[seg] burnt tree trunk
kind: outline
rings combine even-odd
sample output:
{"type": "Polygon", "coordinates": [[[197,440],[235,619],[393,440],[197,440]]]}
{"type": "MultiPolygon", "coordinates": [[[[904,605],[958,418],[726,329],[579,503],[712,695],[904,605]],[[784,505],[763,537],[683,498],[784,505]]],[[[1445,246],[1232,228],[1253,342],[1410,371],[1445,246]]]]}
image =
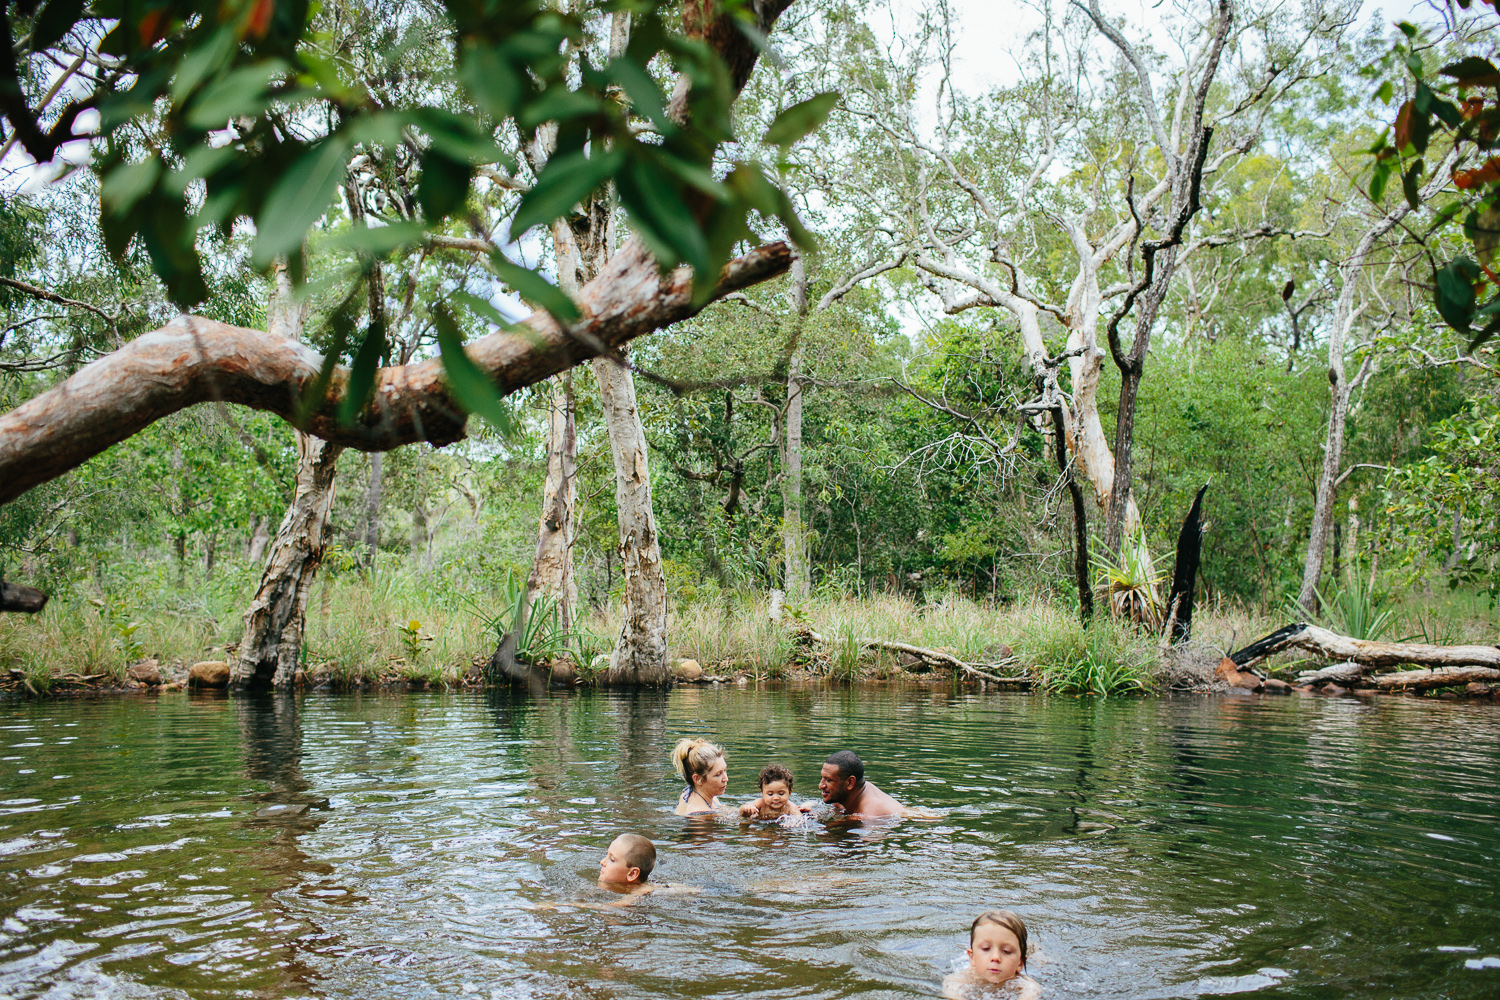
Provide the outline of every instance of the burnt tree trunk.
{"type": "Polygon", "coordinates": [[[28,613],[38,613],[44,608],[49,596],[37,589],[0,580],[0,611],[28,613]]]}
{"type": "Polygon", "coordinates": [[[1092,590],[1089,579],[1088,533],[1086,512],[1083,493],[1073,473],[1072,464],[1067,455],[1065,427],[1061,406],[1054,406],[1051,411],[1054,434],[1056,461],[1072,502],[1074,537],[1074,575],[1080,601],[1080,620],[1087,627],[1094,614],[1092,590]]]}
{"type": "Polygon", "coordinates": [[[1164,633],[1171,645],[1190,641],[1196,575],[1200,564],[1203,532],[1201,514],[1201,506],[1207,487],[1206,483],[1198,492],[1179,533],[1173,579],[1166,606],[1166,622],[1164,633]]]}

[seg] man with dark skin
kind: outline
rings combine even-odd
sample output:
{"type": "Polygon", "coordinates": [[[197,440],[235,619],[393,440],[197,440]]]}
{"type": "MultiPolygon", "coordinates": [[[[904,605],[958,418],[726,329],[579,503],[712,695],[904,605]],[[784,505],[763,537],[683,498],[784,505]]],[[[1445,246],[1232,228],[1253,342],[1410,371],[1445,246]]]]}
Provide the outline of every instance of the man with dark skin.
{"type": "Polygon", "coordinates": [[[843,817],[865,819],[905,815],[906,810],[900,803],[864,779],[864,763],[853,751],[841,750],[831,755],[821,768],[819,788],[823,801],[834,807],[835,811],[843,817]]]}

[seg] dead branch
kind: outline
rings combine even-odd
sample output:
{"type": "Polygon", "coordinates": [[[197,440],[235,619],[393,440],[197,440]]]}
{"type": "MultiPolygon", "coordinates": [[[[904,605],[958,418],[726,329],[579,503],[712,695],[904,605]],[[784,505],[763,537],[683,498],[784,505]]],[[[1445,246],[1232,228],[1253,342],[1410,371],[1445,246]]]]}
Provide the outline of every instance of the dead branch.
{"type": "MultiPolygon", "coordinates": [[[[1345,664],[1358,664],[1361,674],[1377,668],[1392,668],[1409,664],[1419,664],[1429,668],[1468,667],[1500,668],[1500,647],[1479,645],[1442,646],[1408,643],[1388,643],[1350,638],[1310,624],[1297,623],[1285,627],[1229,656],[1230,660],[1243,669],[1275,653],[1294,648],[1309,652],[1323,659],[1345,664]]],[[[1320,672],[1305,674],[1310,679],[1320,672]]]]}

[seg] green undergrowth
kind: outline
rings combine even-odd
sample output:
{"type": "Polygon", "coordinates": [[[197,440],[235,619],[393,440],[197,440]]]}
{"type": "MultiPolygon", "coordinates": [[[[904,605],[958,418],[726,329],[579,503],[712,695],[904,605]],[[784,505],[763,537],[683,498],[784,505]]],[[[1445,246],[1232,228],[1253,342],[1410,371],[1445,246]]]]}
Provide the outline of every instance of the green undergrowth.
{"type": "MultiPolygon", "coordinates": [[[[748,675],[758,680],[805,674],[841,683],[933,672],[892,651],[869,648],[866,639],[893,641],[943,652],[1002,674],[1031,676],[1049,693],[1112,695],[1152,690],[1163,683],[1157,640],[1149,631],[1105,618],[1083,629],[1073,609],[1039,600],[998,607],[951,595],[920,603],[904,595],[830,596],[787,605],[782,624],[771,621],[765,594],[719,594],[696,602],[678,602],[669,611],[670,656],[695,659],[712,676],[748,675]]],[[[129,664],[146,656],[179,673],[195,661],[227,659],[242,630],[242,616],[257,580],[252,567],[231,563],[212,579],[178,587],[171,573],[143,572],[102,592],[92,585],[54,596],[42,615],[0,615],[0,679],[13,689],[27,686],[41,694],[70,676],[104,684],[124,682],[129,664]]],[[[308,604],[304,665],[309,675],[336,688],[403,681],[417,685],[447,685],[473,678],[473,669],[493,652],[500,625],[513,620],[516,588],[488,595],[415,570],[384,567],[365,576],[351,570],[325,575],[315,584],[308,604]]],[[[1387,604],[1392,620],[1386,636],[1446,644],[1495,641],[1491,612],[1482,598],[1440,591],[1387,604]]],[[[591,661],[611,648],[620,620],[618,606],[591,613],[567,633],[531,634],[529,659],[566,658],[577,662],[586,681],[591,661]]],[[[1212,601],[1194,614],[1194,642],[1212,651],[1237,648],[1286,623],[1283,612],[1262,613],[1212,601]]]]}

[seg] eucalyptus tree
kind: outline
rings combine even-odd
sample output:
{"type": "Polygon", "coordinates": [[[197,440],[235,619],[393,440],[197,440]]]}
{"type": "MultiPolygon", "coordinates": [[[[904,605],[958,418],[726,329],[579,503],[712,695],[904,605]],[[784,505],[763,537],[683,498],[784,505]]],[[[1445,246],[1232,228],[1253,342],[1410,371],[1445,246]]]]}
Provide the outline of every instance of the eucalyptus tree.
{"type": "MultiPolygon", "coordinates": [[[[260,267],[296,252],[358,159],[414,162],[416,187],[404,201],[410,217],[347,234],[336,246],[371,256],[429,246],[483,252],[495,279],[544,307],[519,326],[507,323],[482,301],[439,301],[431,311],[440,358],[380,369],[385,340],[378,321],[360,333],[334,323],[332,344],[323,358],[280,337],[187,316],[135,341],[0,419],[0,500],[8,500],[74,466],[168,412],[210,398],[263,408],[332,443],[376,451],[421,439],[441,444],[461,438],[468,411],[506,423],[498,397],[696,311],[711,298],[782,273],[790,262],[790,248],[776,241],[729,260],[755,211],[803,233],[787,199],[754,162],[714,159],[731,132],[728,108],[756,64],[759,42],[791,0],[745,6],[688,0],[682,35],[666,29],[660,4],[636,4],[637,28],[624,55],[570,77],[561,50],[581,35],[579,18],[521,0],[444,7],[437,36],[452,43],[449,84],[386,102],[328,51],[303,5],[176,3],[143,11],[18,2],[6,4],[0,102],[10,134],[38,162],[85,135],[75,128],[83,111],[99,111],[103,126],[97,138],[105,244],[120,256],[139,238],[174,302],[191,304],[207,292],[198,232],[208,226],[229,234],[247,217],[256,225],[250,261],[260,267]],[[516,261],[493,235],[503,221],[513,236],[563,215],[613,177],[634,235],[574,300],[516,261]],[[473,202],[476,175],[509,176],[515,162],[495,140],[512,117],[529,127],[556,127],[558,150],[508,217],[485,214],[473,202]],[[680,79],[668,97],[645,70],[659,54],[675,63],[680,79]],[[656,129],[643,139],[611,92],[622,89],[656,129]],[[504,328],[464,347],[463,328],[499,320],[504,328]]],[[[803,109],[786,119],[793,130],[814,125],[803,109]]]]}
{"type": "Polygon", "coordinates": [[[1326,6],[1297,15],[1211,3],[1185,7],[1169,25],[1181,57],[1172,60],[1128,35],[1097,6],[1045,11],[1043,24],[1017,55],[1023,64],[1019,81],[976,98],[954,91],[946,70],[952,53],[952,26],[939,13],[900,60],[884,57],[870,34],[850,42],[859,56],[845,88],[854,144],[841,169],[854,188],[846,201],[870,232],[883,232],[904,252],[919,281],[948,313],[997,308],[1007,312],[1039,383],[1045,386],[1051,365],[1067,364],[1062,425],[1074,467],[1089,484],[1115,538],[1138,535],[1142,521],[1131,486],[1134,399],[1152,334],[1178,266],[1212,246],[1282,235],[1285,227],[1263,219],[1221,228],[1194,218],[1198,206],[1262,144],[1269,122],[1336,58],[1353,9],[1326,6]],[[1127,382],[1112,447],[1098,412],[1106,344],[1127,382]],[[930,113],[916,104],[921,76],[932,63],[938,68],[937,107],[930,113]],[[1134,340],[1127,348],[1118,326],[1139,302],[1134,340]],[[1060,347],[1048,346],[1054,329],[1066,338],[1060,347]]]}

